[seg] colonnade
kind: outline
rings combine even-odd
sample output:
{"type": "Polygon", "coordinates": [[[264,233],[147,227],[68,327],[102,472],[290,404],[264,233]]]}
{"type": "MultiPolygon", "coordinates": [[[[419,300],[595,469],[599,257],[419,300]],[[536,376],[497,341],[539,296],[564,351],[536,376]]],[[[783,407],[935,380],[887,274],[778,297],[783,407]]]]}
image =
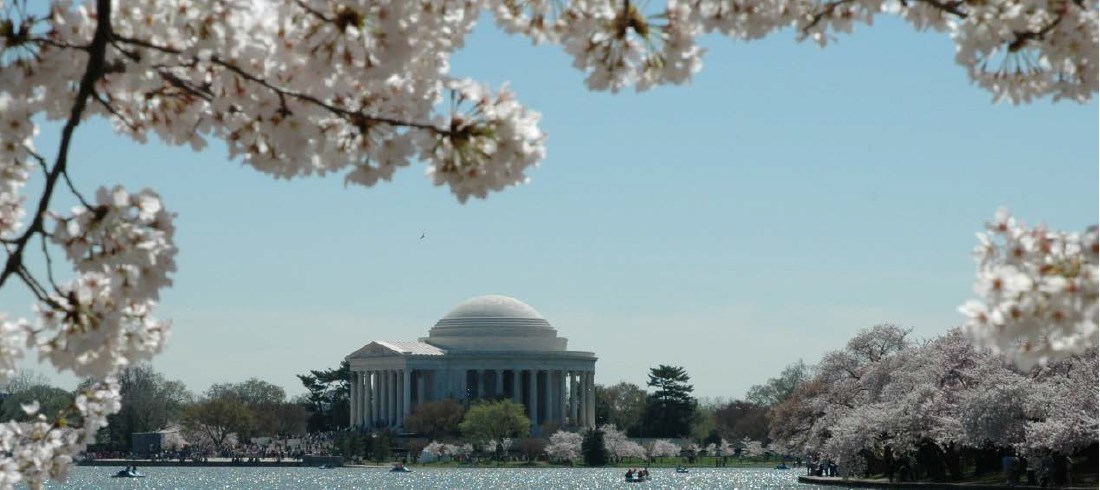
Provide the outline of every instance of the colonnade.
{"type": "Polygon", "coordinates": [[[524,369],[518,366],[512,369],[403,369],[355,370],[351,371],[350,415],[352,427],[395,427],[403,425],[404,418],[420,403],[451,397],[462,399],[485,399],[508,398],[524,405],[534,426],[549,421],[556,421],[566,426],[595,427],[594,371],[590,370],[546,369],[524,369]]]}

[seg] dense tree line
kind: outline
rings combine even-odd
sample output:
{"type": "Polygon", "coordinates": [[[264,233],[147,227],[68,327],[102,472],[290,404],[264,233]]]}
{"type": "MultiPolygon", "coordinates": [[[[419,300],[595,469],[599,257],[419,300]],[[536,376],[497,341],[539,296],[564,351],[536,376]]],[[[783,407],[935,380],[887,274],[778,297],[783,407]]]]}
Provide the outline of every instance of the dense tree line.
{"type": "MultiPolygon", "coordinates": [[[[778,456],[832,459],[847,474],[879,474],[898,479],[954,480],[1001,469],[1001,459],[1007,455],[1030,461],[1030,468],[1050,473],[1050,482],[1064,482],[1074,463],[1095,466],[1097,447],[1097,356],[1095,352],[1021,371],[996,354],[977,350],[956,329],[930,340],[912,340],[911,330],[892,325],[880,325],[859,332],[841,349],[826,354],[815,366],[795,361],[772,378],[750,388],[743,399],[701,401],[692,396],[694,388],[684,367],[661,365],[651,368],[646,388],[626,382],[596,387],[597,429],[581,432],[545,430],[546,441],[527,437],[530,425],[522,406],[505,399],[465,405],[452,398],[421,404],[405,419],[405,432],[433,443],[404,444],[414,458],[422,449],[441,456],[464,457],[479,450],[499,459],[512,450],[532,459],[545,456],[554,461],[587,461],[595,466],[625,459],[681,456],[690,461],[698,455],[755,457],[769,452],[778,456]],[[651,440],[644,446],[630,438],[651,440]]],[[[283,388],[259,379],[214,384],[198,396],[143,363],[125,368],[119,375],[123,407],[100,432],[100,446],[129,451],[133,434],[176,427],[190,445],[218,451],[254,437],[287,436],[346,430],[348,423],[348,365],[298,375],[308,393],[291,401],[283,388]]],[[[63,414],[73,404],[73,393],[51,386],[43,376],[22,370],[4,386],[0,413],[16,420],[28,417],[25,404],[38,399],[40,414],[63,414]]],[[[380,459],[392,457],[398,435],[385,430],[341,432],[335,444],[345,456],[380,459]]]]}
{"type": "Polygon", "coordinates": [[[957,329],[922,343],[909,339],[909,330],[890,325],[880,325],[856,334],[845,348],[825,355],[812,378],[798,387],[788,399],[771,411],[771,433],[775,445],[797,454],[819,454],[840,463],[845,472],[854,474],[879,473],[902,479],[954,480],[1001,469],[1002,458],[1010,458],[1011,464],[1043,474],[1051,483],[1065,483],[1072,463],[1095,470],[1097,451],[1098,353],[1092,352],[1024,370],[1009,364],[1003,356],[977,350],[957,329]]]}
{"type": "MultiPolygon", "coordinates": [[[[289,400],[282,387],[254,378],[240,382],[215,384],[199,396],[192,393],[181,381],[168,379],[148,364],[136,364],[120,370],[118,377],[121,399],[121,410],[108,416],[109,425],[98,432],[96,450],[131,451],[135,433],[164,431],[179,434],[164,449],[175,449],[183,442],[192,447],[217,451],[252,437],[267,436],[292,436],[305,434],[311,406],[304,400],[289,400]]],[[[29,419],[27,406],[37,399],[38,411],[52,418],[64,413],[68,424],[79,426],[78,412],[72,409],[75,398],[74,393],[51,385],[45,377],[30,370],[22,370],[7,383],[0,387],[0,415],[16,420],[29,419]]],[[[78,392],[94,384],[95,380],[86,380],[77,387],[78,392]]]]}

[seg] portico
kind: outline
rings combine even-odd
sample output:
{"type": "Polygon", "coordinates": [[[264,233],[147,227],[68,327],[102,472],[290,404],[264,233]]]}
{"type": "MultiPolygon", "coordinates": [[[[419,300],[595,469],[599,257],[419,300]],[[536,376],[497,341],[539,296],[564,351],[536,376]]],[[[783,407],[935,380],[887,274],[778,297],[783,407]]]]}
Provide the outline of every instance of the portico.
{"type": "Polygon", "coordinates": [[[428,336],[415,342],[373,341],[347,356],[351,369],[351,426],[367,428],[401,427],[405,417],[421,404],[450,397],[465,402],[506,398],[523,404],[532,424],[532,432],[537,434],[539,425],[549,422],[565,427],[591,427],[595,426],[594,377],[595,356],[592,352],[566,351],[567,339],[557,336],[556,330],[533,308],[514,298],[493,295],[473,298],[458,305],[431,329],[428,336]]]}

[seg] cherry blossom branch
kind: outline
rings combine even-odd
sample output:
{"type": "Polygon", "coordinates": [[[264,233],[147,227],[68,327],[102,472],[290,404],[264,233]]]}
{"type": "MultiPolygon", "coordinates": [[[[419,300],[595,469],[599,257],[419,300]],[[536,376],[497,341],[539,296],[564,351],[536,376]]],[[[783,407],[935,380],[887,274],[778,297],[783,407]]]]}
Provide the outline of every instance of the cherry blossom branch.
{"type": "Polygon", "coordinates": [[[68,119],[63,127],[58,153],[53,167],[48,174],[42,194],[31,222],[27,229],[15,242],[15,249],[10,252],[4,268],[0,273],[0,288],[2,288],[10,276],[23,268],[23,253],[29,240],[34,234],[42,232],[48,206],[59,178],[64,174],[68,161],[68,154],[74,130],[79,123],[86,107],[87,100],[93,92],[95,83],[103,76],[106,47],[112,35],[111,23],[111,0],[97,0],[96,28],[93,39],[88,49],[88,63],[81,81],[68,119]]]}
{"type": "MultiPolygon", "coordinates": [[[[61,175],[69,189],[73,194],[81,203],[84,207],[90,207],[84,196],[77,190],[70,177],[68,170],[67,169],[61,173],[61,175]]],[[[31,148],[25,148],[28,155],[38,162],[43,169],[44,174],[48,174],[47,166],[45,158],[31,148]]]]}
{"type": "MultiPolygon", "coordinates": [[[[937,9],[954,15],[960,18],[965,18],[969,15],[964,11],[958,8],[966,3],[962,1],[944,2],[936,0],[908,0],[918,3],[923,3],[937,9]]],[[[902,5],[907,6],[908,1],[903,0],[902,5]]]]}
{"type": "Polygon", "coordinates": [[[44,289],[33,277],[29,272],[24,265],[20,264],[16,273],[16,274],[28,287],[35,296],[41,301],[48,301],[48,293],[44,289]]]}
{"type": "Polygon", "coordinates": [[[96,102],[130,129],[131,131],[136,132],[138,131],[137,127],[126,117],[115,109],[100,93],[93,92],[92,96],[96,102]]]}
{"type": "MultiPolygon", "coordinates": [[[[266,88],[282,99],[288,97],[312,104],[344,117],[357,126],[362,127],[374,123],[387,124],[396,127],[406,127],[426,130],[445,135],[451,135],[450,130],[437,127],[430,124],[405,121],[392,118],[370,115],[362,111],[356,111],[336,106],[310,94],[280,87],[266,80],[243,69],[235,64],[216,55],[211,55],[209,62],[230,71],[244,79],[266,88]]],[[[117,36],[113,39],[118,43],[131,45],[179,56],[184,52],[175,48],[159,45],[149,41],[123,36],[117,36]]]]}
{"type": "Polygon", "coordinates": [[[59,293],[60,289],[53,275],[53,269],[52,258],[49,252],[45,234],[41,234],[39,235],[41,242],[41,250],[46,261],[46,266],[47,278],[53,288],[55,293],[59,293]]]}
{"type": "Polygon", "coordinates": [[[826,17],[831,16],[837,7],[847,4],[852,3],[853,0],[836,0],[838,1],[828,2],[824,4],[823,8],[815,13],[811,21],[807,25],[803,27],[803,33],[815,27],[822,20],[826,17]]]}

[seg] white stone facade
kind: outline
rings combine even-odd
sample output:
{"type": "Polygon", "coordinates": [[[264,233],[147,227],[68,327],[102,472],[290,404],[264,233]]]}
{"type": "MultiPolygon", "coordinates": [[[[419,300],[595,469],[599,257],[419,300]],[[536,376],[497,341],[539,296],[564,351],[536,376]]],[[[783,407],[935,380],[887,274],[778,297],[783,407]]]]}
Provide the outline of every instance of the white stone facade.
{"type": "Polygon", "coordinates": [[[596,357],[592,352],[566,351],[567,339],[557,336],[556,330],[533,308],[514,298],[493,295],[473,298],[458,305],[431,329],[428,336],[416,342],[395,342],[373,341],[347,356],[351,369],[351,426],[365,428],[398,428],[418,404],[452,397],[460,401],[507,398],[523,404],[532,424],[532,433],[537,433],[540,425],[550,421],[564,427],[595,427],[594,376],[596,357]]]}

